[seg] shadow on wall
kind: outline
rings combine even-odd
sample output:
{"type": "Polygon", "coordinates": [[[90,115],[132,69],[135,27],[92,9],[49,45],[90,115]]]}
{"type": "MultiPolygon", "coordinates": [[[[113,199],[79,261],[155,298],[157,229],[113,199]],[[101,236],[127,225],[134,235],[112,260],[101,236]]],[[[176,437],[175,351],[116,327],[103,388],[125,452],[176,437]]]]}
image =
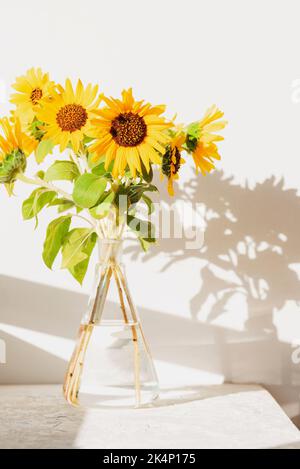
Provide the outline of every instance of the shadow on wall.
{"type": "MultiPolygon", "coordinates": [[[[192,278],[199,280],[199,292],[190,300],[190,315],[184,318],[142,308],[140,310],[146,334],[152,347],[154,358],[161,361],[216,375],[233,382],[259,382],[264,384],[295,419],[299,418],[300,366],[291,361],[292,345],[279,340],[273,316],[289,302],[296,306],[300,299],[299,279],[290,264],[300,263],[300,199],[294,190],[284,190],[283,181],[277,182],[272,178],[251,189],[234,184],[220,172],[216,172],[209,177],[200,179],[196,176],[176,195],[185,200],[204,204],[206,229],[205,236],[207,243],[198,251],[184,249],[184,239],[161,239],[159,246],[141,256],[136,248],[129,247],[126,252],[134,258],[140,257],[143,262],[163,252],[165,261],[162,270],[166,269],[191,257],[199,260],[199,272],[192,272],[192,278]],[[238,330],[219,324],[218,319],[233,313],[235,296],[245,299],[247,313],[243,320],[243,327],[238,330]],[[160,337],[157,333],[157,323],[163,332],[160,337]]],[[[87,299],[85,295],[0,275],[0,337],[7,343],[7,365],[0,365],[0,383],[56,383],[62,381],[67,361],[71,353],[79,322],[86,307],[87,299]]],[[[295,306],[296,313],[300,315],[300,310],[295,306]]],[[[110,302],[110,308],[116,308],[114,304],[110,302]]]]}
{"type": "MultiPolygon", "coordinates": [[[[300,340],[300,285],[298,275],[293,269],[293,264],[300,263],[300,200],[295,189],[284,189],[284,179],[277,181],[273,176],[252,188],[233,183],[233,177],[225,177],[223,173],[216,171],[208,177],[200,178],[196,175],[180,189],[177,189],[176,197],[191,203],[203,203],[205,227],[205,245],[199,250],[186,250],[184,239],[159,239],[159,245],[140,257],[144,262],[163,252],[165,256],[164,270],[189,258],[199,259],[199,291],[190,301],[190,312],[191,320],[205,322],[201,327],[204,335],[210,324],[215,325],[233,312],[237,298],[239,306],[244,303],[246,313],[239,333],[217,327],[213,328],[215,341],[213,347],[219,351],[219,357],[223,364],[223,372],[226,380],[241,382],[260,382],[267,385],[276,398],[295,416],[300,426],[299,406],[300,392],[300,364],[293,364],[291,356],[293,350],[290,343],[284,343],[279,340],[274,315],[289,303],[298,317],[296,321],[298,329],[294,331],[294,340],[300,340]]],[[[141,255],[136,248],[130,248],[126,251],[136,258],[141,255]]],[[[170,199],[165,197],[164,203],[170,203],[170,199]]],[[[162,189],[160,196],[167,193],[162,189]]],[[[288,327],[289,319],[283,324],[288,327]]],[[[197,273],[193,272],[192,277],[197,277],[197,273]]]]}

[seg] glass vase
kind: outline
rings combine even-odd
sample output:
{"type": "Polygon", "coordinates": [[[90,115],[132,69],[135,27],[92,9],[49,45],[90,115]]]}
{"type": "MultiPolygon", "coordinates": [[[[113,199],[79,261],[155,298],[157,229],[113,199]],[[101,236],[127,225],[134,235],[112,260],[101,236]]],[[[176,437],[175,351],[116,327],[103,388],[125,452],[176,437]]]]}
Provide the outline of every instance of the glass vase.
{"type": "Polygon", "coordinates": [[[144,335],[139,317],[131,297],[125,274],[124,266],[121,261],[122,247],[122,241],[113,239],[99,241],[99,262],[96,266],[94,286],[89,301],[87,311],[82,320],[76,345],[67,370],[64,385],[64,396],[71,405],[81,405],[85,407],[139,407],[150,403],[158,397],[159,390],[156,372],[149,348],[144,335]],[[108,291],[113,294],[114,302],[108,301],[108,291]]]}

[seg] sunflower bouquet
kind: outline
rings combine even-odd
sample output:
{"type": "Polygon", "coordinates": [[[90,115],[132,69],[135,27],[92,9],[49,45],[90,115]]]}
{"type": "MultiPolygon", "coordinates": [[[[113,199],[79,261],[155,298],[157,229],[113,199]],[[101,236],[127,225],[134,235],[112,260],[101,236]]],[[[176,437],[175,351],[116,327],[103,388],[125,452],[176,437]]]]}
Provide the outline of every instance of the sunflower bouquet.
{"type": "Polygon", "coordinates": [[[175,120],[164,117],[165,105],[152,105],[142,100],[135,100],[131,89],[124,90],[120,98],[108,97],[98,91],[98,86],[89,84],[85,87],[79,79],[74,86],[68,78],[63,86],[54,82],[40,69],[31,68],[24,76],[18,77],[13,85],[15,91],[10,100],[14,107],[10,116],[0,119],[0,183],[4,185],[9,195],[14,195],[14,185],[19,181],[34,186],[34,190],[23,203],[22,212],[24,220],[35,219],[37,225],[39,213],[47,207],[55,207],[59,214],[48,226],[43,249],[43,260],[50,269],[60,251],[62,256],[62,268],[68,269],[75,279],[82,284],[91,254],[98,238],[119,239],[127,225],[136,235],[145,251],[155,240],[154,230],[151,223],[136,216],[138,206],[143,203],[150,213],[154,209],[150,194],[158,189],[152,182],[153,169],[158,169],[162,178],[166,178],[168,194],[174,196],[174,184],[184,163],[183,152],[187,155],[186,160],[191,156],[198,171],[204,175],[215,168],[214,160],[220,160],[217,143],[224,138],[214,133],[225,127],[226,121],[222,120],[223,114],[215,105],[209,108],[202,119],[185,126],[176,124],[175,120]],[[33,175],[27,175],[27,161],[34,156],[37,163],[44,167],[33,175]],[[77,220],[77,225],[72,227],[73,221],[77,220]]]}

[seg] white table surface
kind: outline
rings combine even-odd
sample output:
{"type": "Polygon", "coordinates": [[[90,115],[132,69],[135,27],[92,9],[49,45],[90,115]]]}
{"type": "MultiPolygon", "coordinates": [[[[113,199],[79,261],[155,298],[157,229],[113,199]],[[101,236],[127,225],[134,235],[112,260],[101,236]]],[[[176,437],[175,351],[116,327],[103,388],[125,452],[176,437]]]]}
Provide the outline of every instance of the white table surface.
{"type": "Polygon", "coordinates": [[[56,385],[12,386],[0,386],[0,448],[102,448],[106,449],[129,448],[271,448],[300,448],[300,432],[288,418],[268,392],[259,386],[224,384],[226,385],[192,387],[183,389],[165,390],[161,392],[161,399],[153,408],[137,409],[110,409],[84,410],[70,407],[63,399],[61,387],[56,385]]]}

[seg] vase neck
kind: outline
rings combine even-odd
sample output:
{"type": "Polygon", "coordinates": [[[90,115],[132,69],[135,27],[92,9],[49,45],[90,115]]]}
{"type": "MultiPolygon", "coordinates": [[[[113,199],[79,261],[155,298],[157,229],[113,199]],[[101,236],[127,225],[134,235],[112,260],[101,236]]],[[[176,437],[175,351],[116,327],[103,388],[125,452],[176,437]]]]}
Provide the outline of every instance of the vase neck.
{"type": "Polygon", "coordinates": [[[121,263],[122,251],[122,243],[123,243],[122,239],[100,239],[98,242],[98,246],[99,264],[106,264],[112,262],[117,263],[121,263]]]}

